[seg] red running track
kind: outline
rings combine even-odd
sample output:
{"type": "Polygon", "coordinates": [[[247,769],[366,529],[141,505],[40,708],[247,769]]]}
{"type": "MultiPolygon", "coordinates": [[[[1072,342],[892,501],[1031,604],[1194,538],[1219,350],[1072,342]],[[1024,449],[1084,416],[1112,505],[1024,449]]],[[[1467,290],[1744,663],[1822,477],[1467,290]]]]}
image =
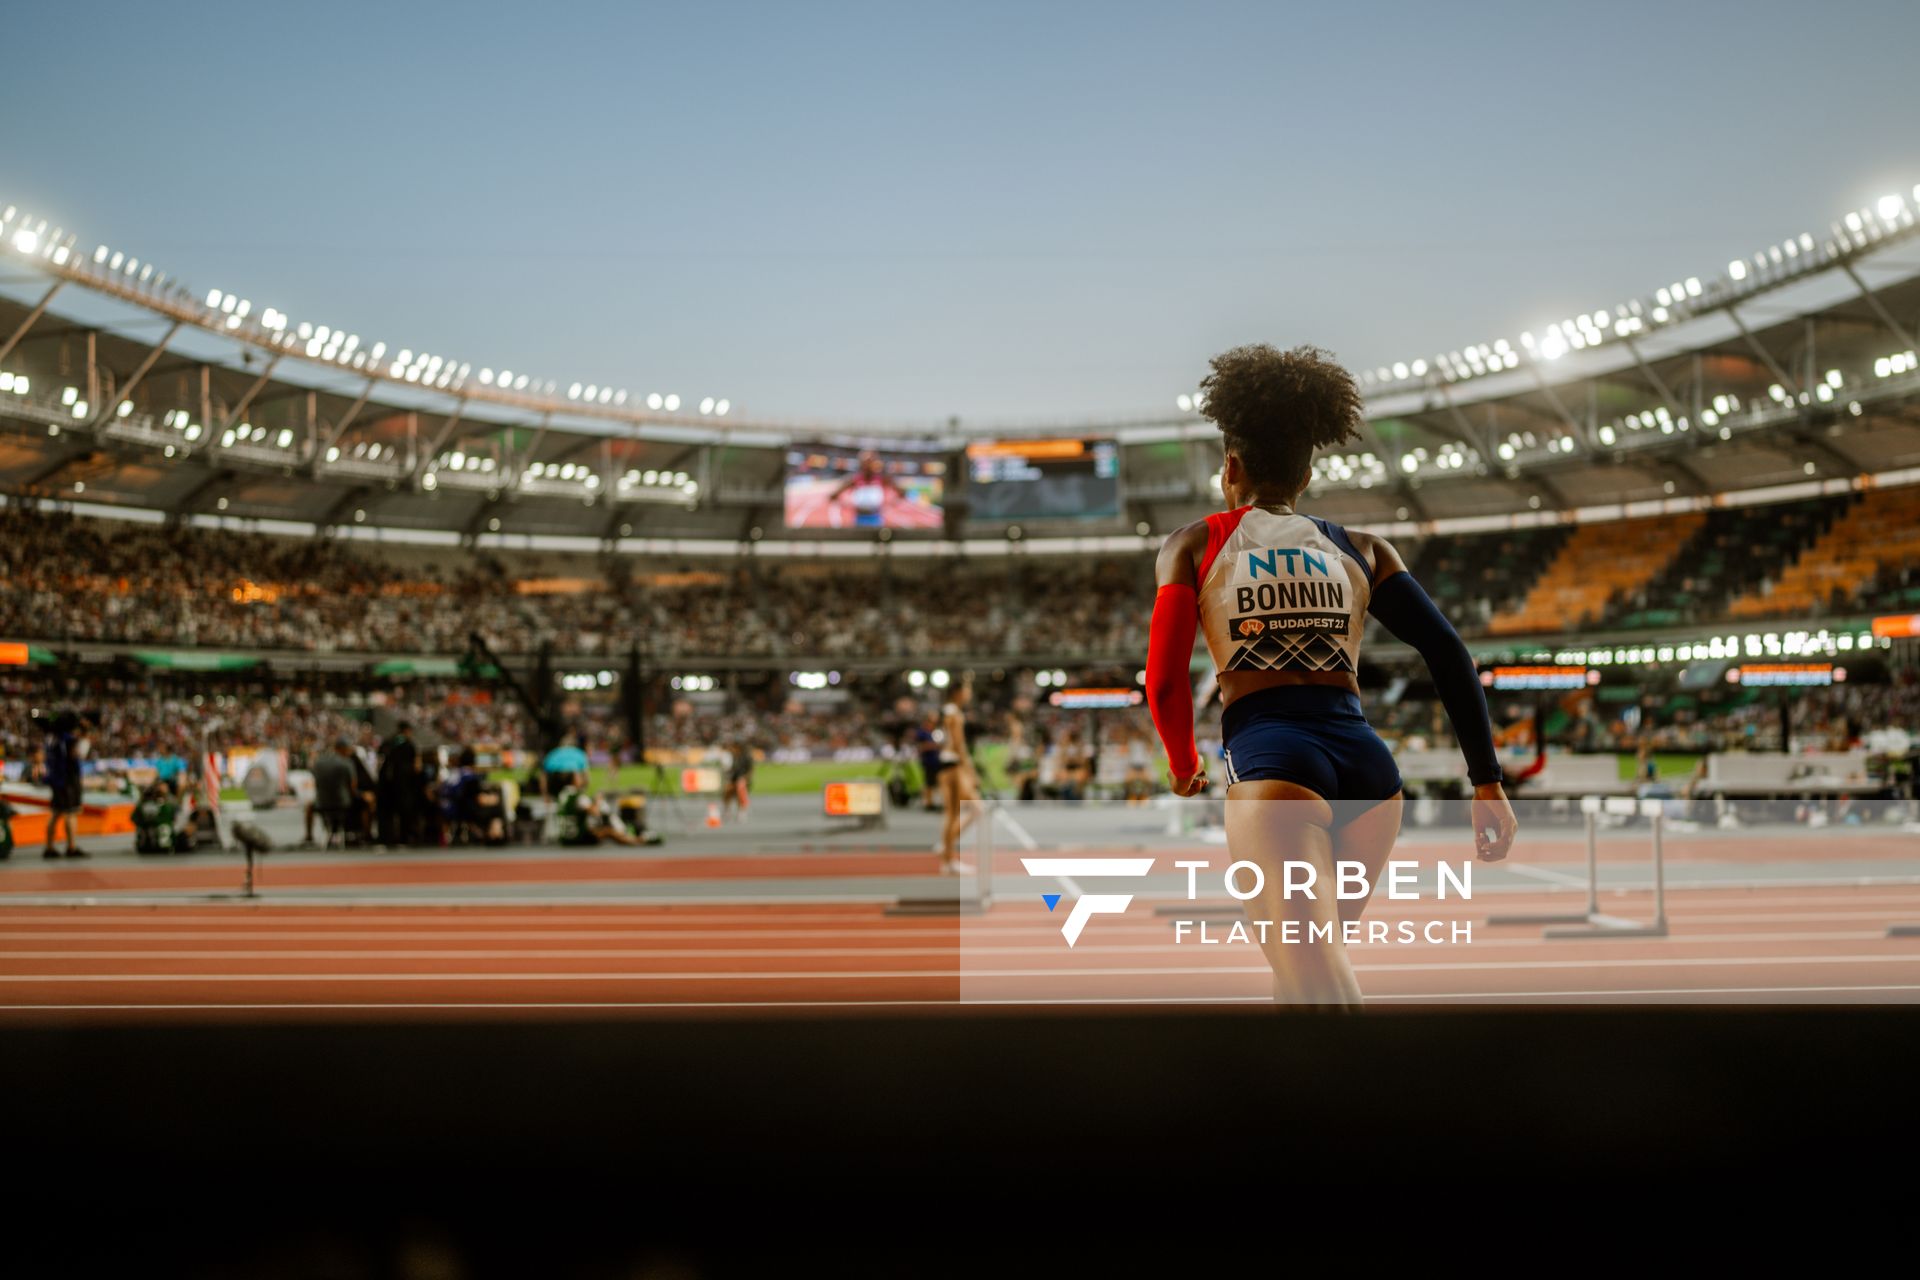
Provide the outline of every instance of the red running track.
{"type": "MultiPolygon", "coordinates": [[[[1170,946],[1170,924],[1139,905],[1123,917],[1099,918],[1070,953],[1040,904],[1007,903],[971,920],[888,917],[878,905],[678,905],[292,906],[249,903],[55,906],[6,905],[0,898],[0,1021],[45,1023],[81,1020],[639,1016],[698,1012],[751,1016],[777,1006],[842,1012],[879,1008],[956,1012],[989,1000],[1031,1004],[1210,1002],[1224,1009],[1258,1007],[1268,979],[1257,949],[1243,946],[1170,946]]],[[[1920,919],[1920,885],[1670,889],[1667,939],[1544,941],[1537,927],[1488,926],[1488,913],[1569,909],[1568,893],[1505,893],[1470,903],[1377,903],[1367,919],[1418,926],[1434,918],[1471,924],[1470,944],[1358,944],[1352,952],[1367,998],[1384,1008],[1457,1004],[1596,1002],[1913,1002],[1920,999],[1920,939],[1887,939],[1887,923],[1920,919]]],[[[1651,908],[1644,892],[1605,895],[1603,910],[1639,918],[1651,908]]]]}

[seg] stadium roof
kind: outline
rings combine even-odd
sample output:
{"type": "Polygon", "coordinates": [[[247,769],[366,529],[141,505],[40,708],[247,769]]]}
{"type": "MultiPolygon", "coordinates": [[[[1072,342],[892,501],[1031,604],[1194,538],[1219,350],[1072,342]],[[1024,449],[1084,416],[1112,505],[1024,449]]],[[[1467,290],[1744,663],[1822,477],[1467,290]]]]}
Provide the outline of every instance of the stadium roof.
{"type": "MultiPolygon", "coordinates": [[[[673,411],[668,400],[471,366],[303,322],[221,290],[191,293],[143,261],[5,209],[0,220],[0,489],[12,495],[206,519],[278,520],[312,527],[497,537],[551,536],[724,551],[764,536],[763,550],[861,551],[874,535],[843,533],[782,539],[781,487],[788,445],[805,439],[915,439],[955,448],[984,432],[938,427],[746,419],[708,396],[673,411]],[[76,312],[105,310],[112,319],[81,321],[76,312]]],[[[1920,263],[1914,260],[1920,187],[1743,259],[1711,278],[1690,277],[1545,329],[1366,372],[1370,420],[1364,443],[1319,463],[1312,503],[1319,514],[1390,533],[1613,515],[1747,495],[1920,479],[1920,263]]],[[[1122,420],[1013,424],[992,435],[1110,435],[1121,440],[1125,510],[1106,522],[1025,528],[1028,545],[1058,534],[1132,547],[1215,506],[1216,432],[1182,396],[1175,412],[1122,420]]],[[[978,549],[1007,546],[1010,530],[976,525],[965,531],[978,549]]]]}

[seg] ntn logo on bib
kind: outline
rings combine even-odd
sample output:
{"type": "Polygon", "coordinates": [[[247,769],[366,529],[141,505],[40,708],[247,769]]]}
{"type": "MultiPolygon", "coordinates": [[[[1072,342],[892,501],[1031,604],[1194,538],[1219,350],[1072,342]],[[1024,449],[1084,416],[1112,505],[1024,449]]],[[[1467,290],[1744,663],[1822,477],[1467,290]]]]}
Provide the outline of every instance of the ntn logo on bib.
{"type": "Polygon", "coordinates": [[[1224,594],[1231,613],[1228,630],[1235,647],[1225,669],[1250,670],[1353,671],[1348,642],[1351,628],[1352,585],[1341,553],[1336,549],[1293,546],[1241,548],[1228,566],[1224,594]]]}

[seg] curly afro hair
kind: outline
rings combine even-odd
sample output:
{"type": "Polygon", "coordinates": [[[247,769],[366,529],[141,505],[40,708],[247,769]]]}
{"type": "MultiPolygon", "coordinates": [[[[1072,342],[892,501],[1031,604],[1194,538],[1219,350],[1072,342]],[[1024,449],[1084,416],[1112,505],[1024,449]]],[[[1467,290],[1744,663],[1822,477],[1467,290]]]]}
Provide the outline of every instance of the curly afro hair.
{"type": "Polygon", "coordinates": [[[1315,450],[1357,440],[1364,417],[1362,397],[1354,378],[1323,349],[1305,344],[1283,352],[1266,343],[1236,347],[1210,360],[1211,372],[1199,384],[1206,396],[1201,411],[1221,429],[1226,448],[1240,457],[1250,480],[1259,485],[1292,486],[1295,493],[1306,487],[1315,450]]]}

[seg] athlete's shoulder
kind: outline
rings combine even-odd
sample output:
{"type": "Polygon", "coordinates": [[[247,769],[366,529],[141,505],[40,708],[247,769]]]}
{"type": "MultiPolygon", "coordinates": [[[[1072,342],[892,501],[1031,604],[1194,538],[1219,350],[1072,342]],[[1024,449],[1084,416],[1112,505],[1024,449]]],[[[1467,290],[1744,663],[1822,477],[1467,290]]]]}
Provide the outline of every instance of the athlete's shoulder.
{"type": "Polygon", "coordinates": [[[1355,529],[1345,529],[1344,533],[1369,568],[1371,581],[1377,585],[1391,575],[1405,570],[1406,566],[1400,554],[1387,539],[1377,534],[1355,529]]]}
{"type": "Polygon", "coordinates": [[[1204,519],[1177,528],[1166,536],[1156,558],[1156,580],[1161,585],[1197,585],[1196,565],[1202,556],[1207,538],[1207,524],[1204,519]]]}

